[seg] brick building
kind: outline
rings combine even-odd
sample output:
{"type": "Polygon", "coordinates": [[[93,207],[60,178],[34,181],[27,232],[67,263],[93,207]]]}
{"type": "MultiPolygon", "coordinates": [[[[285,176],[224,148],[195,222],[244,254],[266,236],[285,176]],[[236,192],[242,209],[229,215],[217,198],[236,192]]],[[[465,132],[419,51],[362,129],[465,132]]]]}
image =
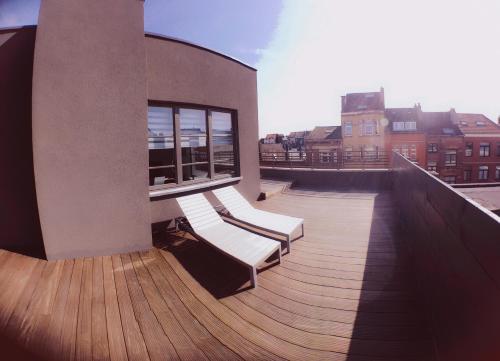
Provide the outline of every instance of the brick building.
{"type": "Polygon", "coordinates": [[[451,112],[421,112],[421,120],[425,134],[427,149],[425,168],[429,171],[437,173],[437,176],[448,183],[463,183],[463,170],[462,163],[464,152],[464,135],[453,121],[451,112]]]}
{"type": "Polygon", "coordinates": [[[481,114],[475,114],[455,113],[453,109],[451,112],[452,118],[455,123],[460,129],[464,136],[463,173],[463,181],[475,183],[486,182],[500,182],[500,126],[481,114]]]}
{"type": "Polygon", "coordinates": [[[386,108],[385,113],[388,124],[387,133],[385,138],[386,142],[386,151],[388,154],[392,151],[398,152],[411,160],[418,163],[421,167],[425,167],[426,163],[426,139],[425,130],[422,121],[422,113],[420,105],[416,105],[412,108],[386,108]]]}
{"type": "Polygon", "coordinates": [[[305,138],[305,149],[312,161],[326,164],[337,164],[341,158],[342,144],[342,138],[341,127],[337,126],[316,126],[305,138]]]}

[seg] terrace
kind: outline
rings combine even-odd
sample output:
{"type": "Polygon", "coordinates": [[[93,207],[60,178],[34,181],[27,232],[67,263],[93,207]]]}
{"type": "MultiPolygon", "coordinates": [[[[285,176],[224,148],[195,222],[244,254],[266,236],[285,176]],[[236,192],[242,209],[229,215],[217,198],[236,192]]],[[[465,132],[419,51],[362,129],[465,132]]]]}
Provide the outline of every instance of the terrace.
{"type": "MultiPolygon", "coordinates": [[[[282,264],[259,272],[259,288],[249,289],[248,270],[181,232],[157,234],[154,248],[149,252],[60,261],[44,261],[0,250],[0,329],[3,335],[3,350],[23,353],[26,359],[196,360],[207,359],[326,360],[434,360],[437,353],[445,359],[494,359],[499,353],[494,337],[499,328],[498,245],[499,218],[463,197],[401,157],[396,156],[396,170],[392,172],[393,183],[385,187],[372,186],[370,190],[328,190],[315,187],[291,187],[254,206],[262,209],[305,218],[306,236],[292,244],[292,254],[284,256],[282,264]],[[468,225],[463,225],[462,215],[468,215],[468,225]],[[456,224],[462,224],[457,235],[456,224]]],[[[365,180],[373,176],[365,172],[365,180]]]]}

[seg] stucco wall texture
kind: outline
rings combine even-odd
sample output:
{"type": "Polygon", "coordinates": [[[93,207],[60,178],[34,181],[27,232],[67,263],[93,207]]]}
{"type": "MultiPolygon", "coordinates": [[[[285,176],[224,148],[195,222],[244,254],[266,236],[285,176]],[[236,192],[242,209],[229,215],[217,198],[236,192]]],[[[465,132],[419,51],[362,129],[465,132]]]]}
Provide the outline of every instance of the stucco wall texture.
{"type": "MultiPolygon", "coordinates": [[[[22,189],[26,199],[23,208],[32,210],[24,227],[40,234],[47,259],[57,259],[145,250],[152,246],[151,225],[180,216],[181,212],[173,196],[168,199],[149,198],[148,180],[147,105],[150,100],[193,104],[233,109],[237,113],[241,180],[236,186],[248,199],[256,199],[259,193],[257,96],[256,73],[254,69],[212,51],[177,40],[144,34],[143,1],[137,0],[108,1],[92,0],[83,1],[75,0],[58,1],[42,0],[37,28],[31,27],[32,41],[21,41],[20,35],[2,34],[0,47],[6,49],[14,36],[29,55],[27,65],[32,67],[28,73],[20,65],[12,66],[12,52],[4,53],[10,71],[22,71],[30,74],[23,86],[21,101],[26,106],[11,106],[8,114],[23,120],[13,124],[25,126],[28,143],[22,150],[29,153],[12,159],[25,163],[22,179],[28,185],[22,189]],[[18,109],[27,109],[26,115],[18,109]]],[[[19,34],[27,29],[18,29],[10,31],[19,34]]],[[[21,234],[20,239],[31,238],[21,234]]]]}
{"type": "Polygon", "coordinates": [[[148,197],[147,114],[144,44],[143,3],[137,0],[126,0],[119,5],[111,1],[89,0],[47,1],[41,3],[35,48],[33,83],[33,108],[32,119],[34,166],[39,212],[46,252],[49,259],[116,253],[150,248],[151,244],[150,213],[148,197]]]}

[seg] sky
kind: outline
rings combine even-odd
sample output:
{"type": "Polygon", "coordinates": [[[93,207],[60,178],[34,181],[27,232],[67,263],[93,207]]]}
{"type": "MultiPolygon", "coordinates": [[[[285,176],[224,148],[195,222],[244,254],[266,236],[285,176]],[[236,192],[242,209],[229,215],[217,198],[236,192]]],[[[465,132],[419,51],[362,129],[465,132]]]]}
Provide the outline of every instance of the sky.
{"type": "MultiPolygon", "coordinates": [[[[387,107],[410,107],[419,101],[424,111],[446,111],[453,107],[458,112],[483,113],[495,122],[500,112],[500,0],[457,1],[453,0],[249,0],[145,0],[145,30],[185,39],[213,49],[239,59],[257,68],[259,101],[259,132],[261,136],[273,132],[286,133],[297,130],[311,129],[316,125],[340,125],[340,96],[349,92],[376,91],[384,87],[387,107]]],[[[39,0],[0,0],[0,27],[36,23],[39,0]]]]}

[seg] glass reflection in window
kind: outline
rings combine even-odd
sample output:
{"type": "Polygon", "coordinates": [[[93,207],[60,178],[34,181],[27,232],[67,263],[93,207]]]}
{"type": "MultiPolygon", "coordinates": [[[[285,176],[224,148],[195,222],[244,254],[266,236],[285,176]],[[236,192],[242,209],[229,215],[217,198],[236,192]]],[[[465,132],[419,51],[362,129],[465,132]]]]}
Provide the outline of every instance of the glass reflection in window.
{"type": "Polygon", "coordinates": [[[199,178],[208,178],[208,155],[207,140],[206,117],[206,111],[197,109],[184,109],[179,109],[180,121],[180,132],[182,152],[182,164],[191,166],[183,166],[183,180],[193,180],[199,178]]]}
{"type": "Polygon", "coordinates": [[[212,118],[212,126],[213,134],[212,132],[214,159],[214,171],[216,175],[235,175],[236,172],[233,139],[233,130],[231,113],[225,112],[217,112],[213,111],[211,114],[212,118]]]}
{"type": "Polygon", "coordinates": [[[172,108],[166,107],[162,107],[148,106],[148,137],[149,159],[149,185],[159,185],[176,182],[176,171],[175,167],[176,163],[175,158],[173,117],[172,108]]]}

